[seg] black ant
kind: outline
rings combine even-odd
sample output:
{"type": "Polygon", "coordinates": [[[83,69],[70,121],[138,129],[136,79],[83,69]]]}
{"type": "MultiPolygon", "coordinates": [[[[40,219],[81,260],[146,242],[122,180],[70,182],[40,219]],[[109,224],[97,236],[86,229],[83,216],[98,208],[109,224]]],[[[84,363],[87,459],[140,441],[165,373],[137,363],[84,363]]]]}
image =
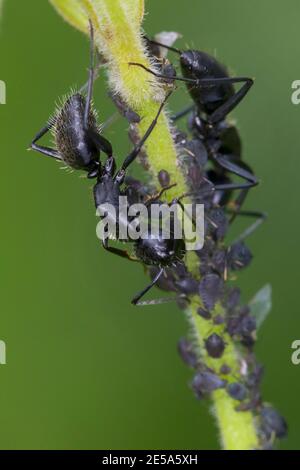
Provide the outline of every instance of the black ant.
{"type": "MultiPolygon", "coordinates": [[[[110,203],[119,211],[119,195],[129,195],[132,200],[140,191],[131,191],[130,187],[122,189],[128,167],[135,160],[143,146],[155,127],[157,121],[170,94],[169,93],[159,107],[157,114],[145,134],[125,159],[120,169],[116,172],[116,166],[110,142],[100,135],[96,122],[96,116],[91,104],[93,91],[94,75],[94,37],[92,24],[90,21],[91,49],[91,60],[88,85],[87,99],[80,93],[73,94],[66,102],[57,115],[36,135],[31,144],[31,148],[45,155],[64,162],[72,168],[87,171],[89,179],[97,177],[97,182],[94,188],[94,198],[97,209],[101,204],[110,203]],[[49,130],[53,130],[55,135],[57,149],[40,146],[35,143],[46,134],[49,130]],[[107,160],[102,168],[99,160],[100,150],[107,154],[107,160]]],[[[108,246],[108,239],[103,240],[103,246],[108,251],[131,260],[140,261],[148,265],[160,266],[160,271],[150,285],[137,295],[131,302],[136,305],[144,294],[149,291],[163,273],[165,267],[175,264],[183,258],[185,251],[184,239],[176,239],[171,230],[170,239],[165,239],[161,234],[144,239],[138,239],[135,243],[135,250],[136,258],[131,257],[126,251],[108,246]]],[[[145,202],[146,207],[151,209],[151,204],[161,204],[160,198],[164,192],[174,185],[169,185],[156,194],[148,197],[145,202]]]]}
{"type": "MultiPolygon", "coordinates": [[[[150,231],[147,237],[140,237],[136,240],[131,240],[129,236],[125,241],[134,243],[135,258],[125,250],[109,246],[107,237],[102,240],[103,247],[108,251],[128,260],[141,262],[148,266],[158,266],[159,270],[150,284],[133,298],[132,304],[137,305],[141,305],[146,303],[139,301],[157,282],[164,272],[165,268],[175,265],[182,260],[185,253],[185,245],[184,240],[175,238],[172,229],[173,225],[171,225],[170,236],[167,240],[161,232],[152,234],[150,231]]],[[[170,94],[170,92],[161,104],[158,110],[157,115],[140,141],[126,158],[118,171],[116,171],[116,164],[113,156],[109,156],[102,171],[98,173],[98,181],[94,188],[94,197],[96,208],[103,205],[110,204],[115,208],[117,216],[116,224],[118,230],[119,220],[118,221],[119,209],[119,197],[127,195],[127,188],[122,188],[126,175],[126,171],[128,167],[135,159],[139,153],[142,147],[154,129],[160,114],[170,94]]],[[[175,185],[170,185],[165,187],[159,192],[151,196],[147,197],[144,203],[150,215],[152,204],[163,204],[160,199],[164,192],[175,185]]],[[[129,224],[133,219],[128,218],[124,224],[129,224]]],[[[178,200],[174,199],[170,204],[180,203],[178,200]]]]}
{"type": "MultiPolygon", "coordinates": [[[[231,190],[242,189],[239,195],[232,203],[227,212],[231,214],[230,223],[238,215],[257,218],[247,235],[251,234],[266,218],[266,214],[258,212],[240,210],[245,200],[250,188],[257,185],[258,181],[251,169],[241,158],[241,143],[237,128],[225,121],[226,117],[243,99],[253,85],[253,79],[245,77],[230,78],[226,68],[213,57],[204,52],[196,50],[181,51],[174,47],[168,46],[153,40],[146,38],[151,51],[151,45],[165,48],[180,55],[180,63],[183,77],[178,77],[175,72],[172,78],[169,73],[155,71],[135,62],[129,64],[138,66],[169,83],[170,79],[184,81],[195,104],[176,114],[173,118],[173,122],[194,111],[189,123],[196,139],[200,139],[204,144],[205,151],[214,164],[214,168],[207,170],[208,179],[216,186],[222,188],[214,193],[214,202],[222,206],[226,206],[230,199],[231,190]],[[227,173],[232,173],[247,181],[243,184],[233,183],[227,173]],[[233,83],[245,83],[237,93],[233,87],[233,83]]],[[[201,160],[201,155],[197,155],[198,160],[201,160]]]]}
{"type": "Polygon", "coordinates": [[[188,108],[174,116],[174,121],[188,114],[195,109],[191,124],[196,136],[205,142],[209,157],[215,164],[227,172],[233,173],[247,181],[244,185],[232,184],[232,189],[245,189],[257,185],[258,181],[246,164],[240,161],[239,146],[239,137],[236,128],[228,125],[225,120],[226,116],[239,104],[246,95],[253,84],[253,79],[245,77],[229,77],[228,73],[224,66],[211,56],[203,52],[195,50],[180,51],[179,49],[162,44],[148,39],[148,42],[168,49],[180,55],[180,61],[183,77],[157,72],[146,67],[142,64],[131,62],[130,65],[135,65],[140,67],[159,78],[165,79],[168,83],[172,79],[186,82],[188,90],[194,102],[193,106],[188,108]],[[232,86],[236,83],[245,83],[237,93],[232,86]]]}
{"type": "MultiPolygon", "coordinates": [[[[173,300],[177,297],[151,301],[141,302],[141,298],[157,283],[167,268],[174,267],[181,263],[186,251],[185,246],[185,241],[181,238],[177,239],[174,235],[174,220],[171,220],[170,229],[170,238],[165,238],[161,232],[152,233],[148,232],[146,237],[140,237],[136,240],[131,239],[130,236],[124,241],[133,243],[135,256],[131,256],[127,251],[114,247],[109,246],[109,242],[107,236],[102,241],[103,247],[108,251],[131,261],[141,262],[146,265],[158,268],[150,284],[135,296],[131,303],[135,305],[143,305],[173,300]]],[[[118,240],[119,218],[119,205],[121,196],[128,196],[128,192],[132,188],[121,188],[126,178],[126,171],[129,165],[136,159],[144,144],[154,129],[165,104],[172,92],[170,92],[161,104],[155,118],[144,135],[131,152],[125,159],[119,170],[116,172],[116,164],[113,156],[109,156],[102,170],[98,172],[98,179],[97,183],[94,187],[94,198],[96,208],[109,204],[114,207],[116,214],[116,237],[118,240]]],[[[163,189],[156,194],[147,197],[144,201],[144,203],[150,216],[152,204],[165,204],[160,199],[164,192],[165,192],[175,185],[170,185],[167,177],[163,189]]],[[[228,189],[222,185],[215,186],[207,181],[207,187],[203,188],[201,196],[203,198],[207,194],[211,194],[215,191],[228,189]]],[[[174,200],[168,205],[178,204],[183,212],[185,210],[180,200],[186,196],[191,195],[191,193],[187,193],[174,200]]],[[[134,219],[129,217],[125,221],[125,225],[129,225],[134,219]]],[[[193,218],[191,223],[195,224],[193,218]]]]}
{"type": "Polygon", "coordinates": [[[110,142],[101,135],[96,120],[96,114],[92,106],[92,101],[94,78],[94,35],[92,23],[90,21],[91,52],[87,99],[79,92],[71,95],[66,101],[60,111],[52,118],[48,122],[37,134],[31,143],[30,148],[59,161],[62,161],[72,168],[87,171],[88,178],[95,178],[100,170],[100,151],[103,151],[109,158],[112,154],[112,148],[110,142]],[[38,145],[36,142],[46,134],[50,129],[54,133],[56,144],[56,149],[38,145]]]}

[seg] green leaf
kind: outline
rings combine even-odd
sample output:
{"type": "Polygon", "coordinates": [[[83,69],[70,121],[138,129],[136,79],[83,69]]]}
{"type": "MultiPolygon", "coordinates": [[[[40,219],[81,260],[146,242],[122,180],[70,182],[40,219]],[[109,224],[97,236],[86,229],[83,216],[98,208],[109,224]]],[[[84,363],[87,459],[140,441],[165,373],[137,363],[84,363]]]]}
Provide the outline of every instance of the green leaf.
{"type": "Polygon", "coordinates": [[[252,315],[256,318],[257,326],[258,330],[267,317],[271,310],[272,304],[272,288],[270,284],[266,284],[263,288],[259,290],[251,301],[250,300],[249,306],[251,310],[252,315]]]}

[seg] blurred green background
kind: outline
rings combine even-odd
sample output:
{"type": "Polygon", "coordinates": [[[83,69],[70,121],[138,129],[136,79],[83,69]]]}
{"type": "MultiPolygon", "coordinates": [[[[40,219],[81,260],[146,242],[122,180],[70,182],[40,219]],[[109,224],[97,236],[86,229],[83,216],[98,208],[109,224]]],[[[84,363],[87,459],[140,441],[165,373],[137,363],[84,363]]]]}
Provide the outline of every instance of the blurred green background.
{"type": "MultiPolygon", "coordinates": [[[[173,304],[136,310],[128,301],[147,281],[142,269],[103,252],[95,234],[96,219],[91,194],[91,182],[61,170],[58,164],[26,149],[31,139],[53,111],[55,101],[76,84],[80,85],[86,82],[88,61],[88,40],[61,20],[46,0],[10,0],[5,3],[0,35],[0,78],[7,82],[7,106],[0,106],[1,200],[2,204],[1,255],[0,338],[7,343],[7,365],[0,367],[0,449],[102,449],[175,448],[218,449],[217,433],[207,404],[196,401],[187,385],[192,375],[176,354],[177,340],[186,333],[186,323],[181,312],[173,304]]],[[[300,338],[299,283],[299,237],[300,108],[291,104],[291,81],[300,79],[299,0],[209,1],[147,0],[145,28],[150,35],[162,30],[180,31],[183,35],[182,45],[194,46],[215,54],[237,74],[256,77],[255,87],[235,113],[244,143],[244,154],[262,180],[262,184],[251,192],[246,207],[269,212],[269,221],[248,241],[255,255],[252,266],[238,278],[245,300],[249,300],[267,281],[273,285],[273,311],[260,332],[256,352],[266,368],[263,390],[265,399],[273,403],[288,419],[290,436],[280,444],[280,449],[300,449],[300,413],[299,402],[300,368],[291,364],[291,342],[300,338]]],[[[121,160],[130,147],[126,132],[126,124],[120,120],[107,131],[121,160]]],[[[102,122],[115,110],[106,95],[104,76],[96,83],[96,102],[102,122]]],[[[172,109],[180,109],[188,99],[183,86],[172,100],[172,109]]]]}

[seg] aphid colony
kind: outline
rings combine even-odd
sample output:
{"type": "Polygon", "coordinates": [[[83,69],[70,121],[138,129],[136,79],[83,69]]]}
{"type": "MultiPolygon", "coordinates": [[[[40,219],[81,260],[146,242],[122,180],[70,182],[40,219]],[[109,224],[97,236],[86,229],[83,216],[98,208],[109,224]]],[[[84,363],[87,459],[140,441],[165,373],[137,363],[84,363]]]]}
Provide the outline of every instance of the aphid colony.
{"type": "Polygon", "coordinates": [[[138,63],[130,63],[130,67],[143,67],[147,73],[156,75],[167,90],[165,100],[158,106],[157,115],[142,138],[137,137],[134,126],[142,117],[127,107],[119,96],[114,96],[113,100],[121,113],[131,124],[130,136],[135,146],[117,171],[112,145],[100,132],[91,103],[95,78],[93,28],[90,23],[91,39],[91,63],[86,97],[80,91],[69,97],[62,107],[32,141],[31,148],[57,160],[61,160],[72,168],[86,171],[88,178],[97,178],[93,190],[96,207],[105,203],[113,204],[118,211],[119,195],[127,195],[129,202],[143,202],[150,210],[152,204],[161,204],[163,193],[175,184],[162,166],[157,178],[162,187],[156,192],[145,183],[127,175],[127,169],[142,152],[141,160],[147,168],[147,157],[141,149],[153,130],[176,81],[185,82],[193,104],[173,117],[174,136],[178,149],[178,161],[184,175],[192,200],[205,206],[205,241],[203,249],[198,252],[200,281],[190,273],[184,263],[185,251],[184,241],[171,236],[168,240],[159,235],[148,239],[126,240],[133,244],[134,256],[125,250],[109,245],[107,239],[103,240],[103,247],[108,251],[129,260],[139,261],[148,267],[152,279],[150,284],[133,298],[132,303],[136,305],[155,303],[160,301],[141,302],[141,298],[155,285],[165,291],[172,292],[179,305],[185,309],[191,298],[199,297],[198,315],[213,325],[222,325],[224,331],[240,344],[244,350],[240,373],[233,382],[230,368],[222,359],[226,346],[226,341],[221,333],[212,332],[204,341],[205,350],[208,356],[222,364],[218,369],[208,368],[197,354],[192,341],[184,339],[179,342],[179,351],[184,362],[195,370],[192,387],[197,397],[201,398],[218,389],[226,389],[228,394],[236,403],[236,410],[242,413],[250,409],[256,415],[262,447],[268,448],[275,438],[282,438],[286,433],[286,424],[283,418],[271,407],[263,403],[259,389],[263,373],[262,367],[256,362],[253,350],[256,337],[256,322],[247,306],[241,305],[239,289],[228,284],[231,273],[241,270],[250,264],[252,256],[244,241],[265,218],[265,214],[241,209],[250,188],[256,185],[258,181],[251,168],[242,158],[241,143],[237,128],[228,122],[227,115],[240,103],[252,86],[252,79],[245,77],[229,77],[226,68],[215,59],[204,52],[193,50],[182,51],[146,38],[145,43],[157,66],[150,70],[138,63]],[[232,223],[237,216],[252,217],[256,220],[228,247],[223,243],[232,223]],[[161,56],[165,47],[179,55],[182,76],[177,76],[173,65],[161,56]],[[49,131],[55,134],[56,149],[37,145],[38,140],[49,131]],[[185,115],[188,119],[188,132],[183,132],[175,127],[175,123],[185,115]],[[221,305],[224,313],[216,313],[215,305],[221,305]],[[100,159],[101,151],[106,155],[106,160],[100,159]],[[236,92],[234,84],[240,84],[241,88],[236,92]]]}

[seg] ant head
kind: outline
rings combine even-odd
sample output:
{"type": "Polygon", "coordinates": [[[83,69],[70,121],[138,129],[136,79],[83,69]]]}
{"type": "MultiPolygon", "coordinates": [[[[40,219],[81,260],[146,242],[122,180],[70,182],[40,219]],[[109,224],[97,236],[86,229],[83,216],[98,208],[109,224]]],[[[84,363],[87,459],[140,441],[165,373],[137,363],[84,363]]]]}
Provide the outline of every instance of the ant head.
{"type": "Polygon", "coordinates": [[[182,70],[185,76],[192,78],[201,78],[207,75],[211,67],[211,57],[207,54],[203,52],[195,50],[189,50],[181,53],[180,60],[182,70]]]}

